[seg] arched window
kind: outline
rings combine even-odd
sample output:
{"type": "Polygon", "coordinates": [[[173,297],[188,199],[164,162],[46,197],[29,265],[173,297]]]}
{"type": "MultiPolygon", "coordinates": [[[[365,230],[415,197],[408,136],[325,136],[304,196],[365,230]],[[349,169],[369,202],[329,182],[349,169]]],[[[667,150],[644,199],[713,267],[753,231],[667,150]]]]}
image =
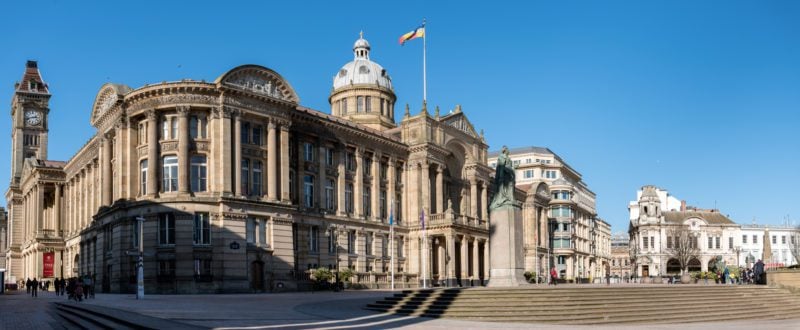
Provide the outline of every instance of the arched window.
{"type": "Polygon", "coordinates": [[[205,156],[201,155],[196,155],[191,157],[191,167],[190,171],[191,179],[191,190],[194,192],[203,192],[207,191],[207,160],[205,156]]]}

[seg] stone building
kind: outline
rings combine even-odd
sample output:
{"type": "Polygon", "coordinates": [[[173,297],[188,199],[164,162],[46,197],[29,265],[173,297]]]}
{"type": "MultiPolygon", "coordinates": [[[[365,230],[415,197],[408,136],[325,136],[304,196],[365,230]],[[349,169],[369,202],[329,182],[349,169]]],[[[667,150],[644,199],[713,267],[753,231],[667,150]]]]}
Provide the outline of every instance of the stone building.
{"type": "Polygon", "coordinates": [[[718,258],[727,264],[736,264],[735,241],[740,232],[738,225],[715,209],[703,209],[687,206],[685,202],[677,199],[665,191],[649,184],[637,192],[637,200],[629,203],[630,223],[629,229],[630,245],[632,252],[636,276],[643,277],[680,274],[681,270],[679,262],[670,250],[677,240],[678,232],[684,229],[688,230],[693,238],[692,245],[699,250],[688,262],[688,271],[707,271],[714,268],[718,258]]]}
{"type": "MultiPolygon", "coordinates": [[[[540,147],[510,148],[509,153],[516,170],[516,180],[517,188],[527,193],[523,210],[525,255],[525,269],[549,275],[549,265],[555,266],[559,273],[559,278],[570,279],[596,277],[604,273],[604,266],[610,258],[610,226],[605,222],[597,218],[595,201],[596,197],[583,180],[581,174],[571,167],[560,157],[549,149],[540,147]]],[[[488,165],[494,169],[499,152],[491,152],[488,158],[488,165]]]]}
{"type": "Polygon", "coordinates": [[[629,237],[625,232],[612,235],[611,240],[611,277],[618,281],[623,281],[629,278],[633,272],[631,266],[631,257],[629,247],[629,237]]]}
{"type": "Polygon", "coordinates": [[[741,225],[741,231],[736,240],[734,248],[739,265],[751,266],[758,258],[771,267],[778,267],[795,265],[797,263],[798,245],[800,245],[800,228],[788,224],[780,225],[763,225],[752,223],[741,225]],[[765,254],[765,243],[769,243],[770,253],[765,254]]]}
{"type": "Polygon", "coordinates": [[[6,265],[6,259],[5,252],[7,249],[7,216],[6,212],[4,208],[0,207],[0,267],[5,273],[6,265]]]}
{"type": "Polygon", "coordinates": [[[391,249],[397,252],[397,283],[415,287],[423,275],[437,285],[480,285],[488,279],[488,206],[491,168],[487,164],[487,145],[482,134],[478,134],[459,105],[446,114],[430,113],[425,104],[413,113],[408,105],[396,115],[396,94],[388,72],[370,58],[370,45],[362,36],[353,47],[354,58],[334,74],[330,114],[303,107],[291,84],[278,73],[260,65],[242,65],[224,73],[212,82],[189,80],[151,84],[136,88],[108,82],[99,89],[88,120],[97,133],[67,161],[47,160],[50,91],[35,62],[29,61],[12,99],[12,178],[6,194],[9,216],[7,260],[10,275],[17,279],[31,277],[94,276],[100,292],[132,292],[135,286],[137,238],[143,234],[145,289],[151,293],[244,292],[297,289],[308,283],[308,270],[319,267],[352,268],[356,274],[352,281],[356,286],[387,287],[391,249]],[[55,256],[52,276],[45,271],[43,261],[46,256],[55,256]],[[393,211],[396,225],[395,237],[390,237],[388,219],[393,211]],[[424,212],[428,240],[423,242],[420,216],[424,212]],[[136,226],[138,216],[145,219],[142,234],[136,226]],[[421,275],[423,261],[427,262],[427,274],[421,275]]]}

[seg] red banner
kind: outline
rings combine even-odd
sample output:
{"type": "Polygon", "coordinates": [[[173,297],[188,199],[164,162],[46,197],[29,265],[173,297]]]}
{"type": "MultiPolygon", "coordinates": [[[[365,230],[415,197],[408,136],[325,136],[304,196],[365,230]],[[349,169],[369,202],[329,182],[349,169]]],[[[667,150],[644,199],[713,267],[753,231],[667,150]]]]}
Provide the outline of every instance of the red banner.
{"type": "Polygon", "coordinates": [[[53,277],[54,275],[54,252],[47,252],[43,254],[43,272],[42,277],[46,278],[53,277]]]}

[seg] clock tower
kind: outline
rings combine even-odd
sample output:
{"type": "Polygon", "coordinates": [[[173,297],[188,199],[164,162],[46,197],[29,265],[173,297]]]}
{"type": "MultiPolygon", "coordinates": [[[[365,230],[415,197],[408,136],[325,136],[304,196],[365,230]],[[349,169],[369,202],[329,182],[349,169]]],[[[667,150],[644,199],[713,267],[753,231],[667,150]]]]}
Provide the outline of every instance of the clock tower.
{"type": "Polygon", "coordinates": [[[12,123],[12,164],[11,187],[19,186],[23,163],[25,158],[47,159],[48,126],[49,102],[51,96],[47,85],[43,80],[39,71],[37,62],[28,60],[26,64],[25,72],[21,81],[15,84],[15,93],[12,99],[11,111],[12,123]]]}

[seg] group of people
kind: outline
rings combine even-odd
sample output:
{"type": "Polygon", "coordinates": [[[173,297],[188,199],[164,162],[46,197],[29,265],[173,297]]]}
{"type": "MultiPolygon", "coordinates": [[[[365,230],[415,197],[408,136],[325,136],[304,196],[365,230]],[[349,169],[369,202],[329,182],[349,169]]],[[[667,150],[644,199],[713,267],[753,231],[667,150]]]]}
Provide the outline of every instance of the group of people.
{"type": "Polygon", "coordinates": [[[747,268],[742,271],[742,283],[747,284],[766,284],[766,275],[763,261],[759,259],[753,266],[752,268],[747,268]]]}
{"type": "MultiPolygon", "coordinates": [[[[66,294],[70,300],[82,301],[83,299],[94,298],[94,282],[92,276],[87,276],[83,277],[73,277],[68,279],[64,278],[57,278],[52,282],[53,284],[55,294],[62,296],[66,294]]],[[[32,296],[37,298],[39,290],[45,291],[49,291],[50,281],[40,281],[35,278],[31,279],[30,278],[25,281],[26,292],[32,296]]]]}

